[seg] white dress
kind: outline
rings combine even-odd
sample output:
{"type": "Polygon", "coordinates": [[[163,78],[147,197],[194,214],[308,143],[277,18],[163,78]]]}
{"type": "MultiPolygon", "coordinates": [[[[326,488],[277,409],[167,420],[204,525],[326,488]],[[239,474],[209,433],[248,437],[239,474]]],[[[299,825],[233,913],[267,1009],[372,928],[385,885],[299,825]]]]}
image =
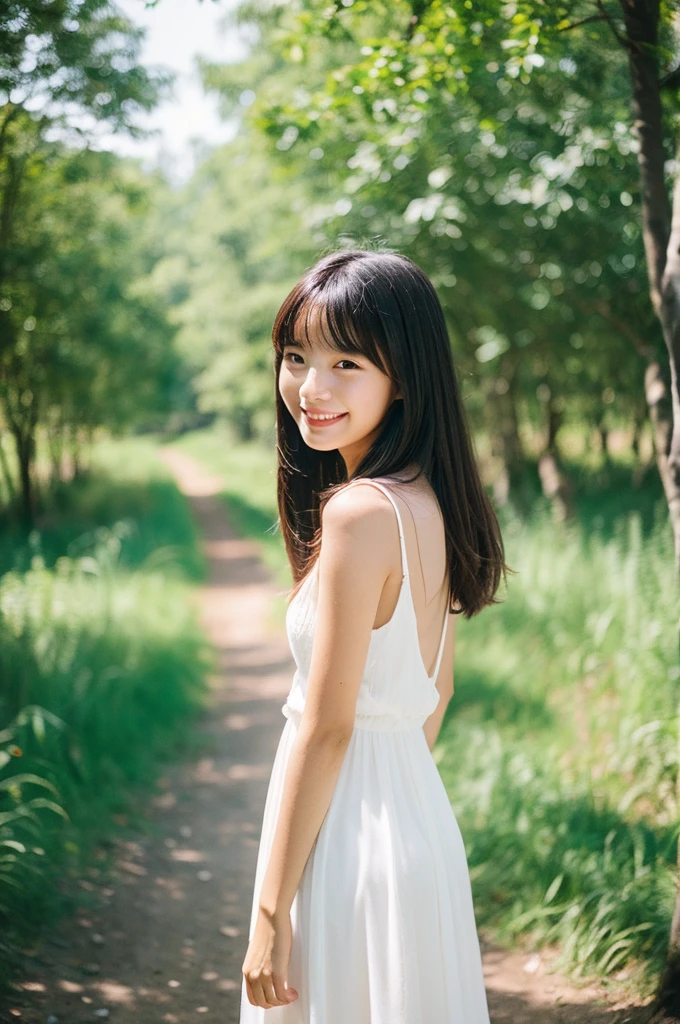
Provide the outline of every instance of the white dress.
{"type": "MultiPolygon", "coordinates": [[[[390,500],[398,518],[403,576],[397,604],[391,620],[373,632],[357,702],[355,723],[328,810],[313,846],[291,907],[293,943],[287,981],[300,995],[292,1004],[267,1008],[252,1006],[242,980],[240,1024],[490,1024],[465,848],[460,829],[422,728],[440,700],[436,685],[449,614],[447,608],[434,674],[428,676],[421,656],[400,512],[387,487],[372,480],[390,500]]],[[[277,748],[266,800],[257,862],[249,938],[253,935],[262,883],[272,845],[287,764],[303,710],[315,628],[317,583],[315,567],[291,602],[286,615],[287,635],[297,668],[283,711],[287,719],[277,748]]]]}

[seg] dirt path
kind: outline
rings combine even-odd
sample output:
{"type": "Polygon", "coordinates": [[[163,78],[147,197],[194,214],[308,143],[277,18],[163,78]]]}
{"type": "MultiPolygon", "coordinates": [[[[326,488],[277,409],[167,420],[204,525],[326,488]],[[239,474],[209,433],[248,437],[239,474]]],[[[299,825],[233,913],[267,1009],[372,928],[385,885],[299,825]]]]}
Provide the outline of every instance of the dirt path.
{"type": "MultiPolygon", "coordinates": [[[[111,868],[103,882],[96,871],[76,884],[83,901],[75,917],[50,930],[11,1006],[0,1009],[1,1024],[19,1020],[33,1024],[78,1024],[106,1019],[127,1024],[183,1024],[196,1021],[238,1022],[242,962],[245,955],[257,849],[265,797],[275,749],[285,722],[281,710],[294,670],[284,631],[273,625],[269,614],[278,589],[259,559],[256,543],[238,538],[226,520],[219,480],[210,478],[185,456],[168,449],[163,455],[190,500],[201,530],[210,567],[209,581],[200,592],[202,618],[218,653],[218,672],[212,682],[211,708],[198,727],[202,751],[198,758],[174,765],[161,780],[157,795],[146,805],[144,834],[115,843],[111,868]]],[[[579,989],[550,973],[546,955],[506,954],[482,938],[485,975],[493,1024],[638,1024],[645,1014],[607,1004],[604,992],[596,986],[579,989]]]]}

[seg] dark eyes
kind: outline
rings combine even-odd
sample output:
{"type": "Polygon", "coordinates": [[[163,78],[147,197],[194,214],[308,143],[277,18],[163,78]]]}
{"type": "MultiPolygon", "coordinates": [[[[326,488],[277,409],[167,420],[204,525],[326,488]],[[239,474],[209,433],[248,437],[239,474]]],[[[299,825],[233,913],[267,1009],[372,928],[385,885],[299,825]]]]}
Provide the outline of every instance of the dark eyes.
{"type": "MultiPolygon", "coordinates": [[[[294,358],[301,358],[298,353],[292,352],[284,354],[284,360],[290,361],[294,358]]],[[[355,362],[349,359],[343,359],[338,362],[343,363],[349,363],[351,368],[361,368],[355,362]]],[[[293,363],[293,365],[302,365],[297,363],[293,363]]]]}

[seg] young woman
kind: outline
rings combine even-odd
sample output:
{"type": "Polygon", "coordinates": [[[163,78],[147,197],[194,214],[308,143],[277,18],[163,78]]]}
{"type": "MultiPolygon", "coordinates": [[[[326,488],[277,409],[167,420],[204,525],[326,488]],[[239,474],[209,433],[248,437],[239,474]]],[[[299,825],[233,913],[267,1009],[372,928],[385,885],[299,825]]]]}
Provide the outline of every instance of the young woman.
{"type": "Polygon", "coordinates": [[[295,582],[285,621],[297,669],[282,713],[287,717],[270,777],[257,862],[248,948],[242,968],[240,1024],[485,1024],[489,1019],[465,848],[452,807],[431,754],[453,687],[455,614],[471,617],[490,604],[507,569],[499,526],[478,474],[442,310],[431,282],[413,262],[397,253],[354,250],[332,253],[312,267],[284,301],[273,328],[277,387],[278,493],[280,523],[295,582]]]}

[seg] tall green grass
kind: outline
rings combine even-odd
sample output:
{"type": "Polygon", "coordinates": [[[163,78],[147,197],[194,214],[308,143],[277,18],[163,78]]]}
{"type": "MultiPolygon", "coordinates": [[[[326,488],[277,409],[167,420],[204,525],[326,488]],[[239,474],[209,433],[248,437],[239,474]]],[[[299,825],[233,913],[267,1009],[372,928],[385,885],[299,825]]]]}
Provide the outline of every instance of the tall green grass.
{"type": "Polygon", "coordinates": [[[0,508],[0,571],[29,569],[33,556],[38,555],[48,567],[54,566],[57,558],[66,555],[75,557],[93,547],[113,529],[120,542],[119,563],[121,568],[128,569],[163,565],[164,572],[198,583],[204,576],[205,567],[197,540],[196,529],[186,502],[158,457],[156,443],[149,437],[98,441],[92,452],[92,472],[53,489],[40,504],[35,530],[29,532],[0,508]]]}
{"type": "MultiPolygon", "coordinates": [[[[576,520],[570,526],[553,523],[543,501],[525,522],[501,513],[507,561],[517,571],[498,595],[503,601],[472,620],[457,620],[455,688],[434,753],[466,841],[478,920],[492,938],[507,945],[558,947],[560,968],[576,976],[597,976],[618,988],[646,995],[652,990],[665,953],[674,900],[676,846],[680,813],[678,789],[680,680],[678,641],[680,606],[671,532],[659,482],[651,470],[637,490],[631,483],[630,468],[613,460],[609,466],[570,463],[569,470],[578,487],[576,520]]],[[[231,508],[251,510],[241,516],[239,528],[258,538],[283,577],[287,564],[279,535],[264,533],[275,515],[275,450],[227,444],[217,429],[186,436],[179,444],[225,480],[225,499],[231,508]]]]}
{"type": "Polygon", "coordinates": [[[578,975],[614,975],[649,993],[663,961],[674,900],[674,868],[678,830],[678,626],[680,610],[671,532],[660,507],[655,527],[644,537],[639,515],[632,513],[619,520],[611,538],[578,525],[560,528],[543,515],[527,523],[507,522],[504,529],[508,561],[519,573],[511,577],[503,603],[458,626],[454,698],[447,711],[437,751],[439,765],[467,843],[479,919],[507,942],[522,936],[528,945],[558,944],[560,966],[578,975]]]}
{"type": "Polygon", "coordinates": [[[77,872],[87,859],[95,835],[106,828],[112,812],[124,810],[135,787],[149,783],[163,762],[186,743],[187,726],[203,704],[211,655],[197,623],[190,582],[204,571],[194,527],[185,503],[148,442],[132,441],[98,447],[93,474],[60,495],[59,502],[43,511],[42,527],[23,539],[15,533],[14,565],[0,577],[0,965],[0,985],[15,971],[21,949],[61,907],[57,879],[66,871],[77,872]]]}

